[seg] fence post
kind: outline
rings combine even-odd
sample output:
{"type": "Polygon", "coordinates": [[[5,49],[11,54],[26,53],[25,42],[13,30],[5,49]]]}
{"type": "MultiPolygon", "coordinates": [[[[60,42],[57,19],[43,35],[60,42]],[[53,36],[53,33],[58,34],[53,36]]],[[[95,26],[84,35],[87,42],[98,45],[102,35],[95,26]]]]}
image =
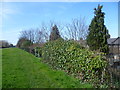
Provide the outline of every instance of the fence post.
{"type": "Polygon", "coordinates": [[[38,58],[39,56],[39,50],[38,52],[38,58]]]}
{"type": "Polygon", "coordinates": [[[35,47],[35,56],[37,56],[36,49],[35,47]]]}
{"type": "Polygon", "coordinates": [[[110,82],[107,83],[109,84],[112,89],[113,85],[113,80],[112,69],[111,65],[114,63],[112,63],[113,59],[111,57],[111,55],[108,56],[109,58],[108,62],[109,60],[108,69],[108,70],[110,74],[110,82]]]}
{"type": "Polygon", "coordinates": [[[105,67],[102,72],[101,84],[102,83],[103,85],[104,79],[105,71],[105,67]]]}
{"type": "Polygon", "coordinates": [[[110,86],[111,88],[113,86],[113,82],[112,77],[113,79],[112,74],[112,72],[110,71],[109,70],[110,74],[110,86]]]}

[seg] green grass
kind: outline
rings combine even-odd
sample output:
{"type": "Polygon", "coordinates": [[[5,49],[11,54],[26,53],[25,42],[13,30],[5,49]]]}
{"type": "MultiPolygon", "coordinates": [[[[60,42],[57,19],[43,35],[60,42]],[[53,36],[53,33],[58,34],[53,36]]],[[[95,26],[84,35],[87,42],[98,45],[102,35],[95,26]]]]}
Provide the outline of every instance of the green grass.
{"type": "Polygon", "coordinates": [[[31,54],[17,48],[5,48],[7,49],[3,49],[2,52],[2,85],[3,88],[90,88],[93,86],[89,84],[84,84],[80,83],[80,81],[72,77],[67,75],[67,74],[62,71],[57,71],[53,70],[45,64],[41,62],[41,59],[36,57],[31,54]]]}

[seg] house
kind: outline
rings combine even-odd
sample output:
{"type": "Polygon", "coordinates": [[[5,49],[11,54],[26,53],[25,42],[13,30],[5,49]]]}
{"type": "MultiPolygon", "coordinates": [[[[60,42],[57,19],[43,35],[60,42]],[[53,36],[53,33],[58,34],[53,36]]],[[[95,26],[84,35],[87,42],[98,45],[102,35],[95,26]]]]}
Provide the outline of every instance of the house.
{"type": "Polygon", "coordinates": [[[109,53],[112,54],[117,55],[115,54],[120,55],[120,37],[117,38],[111,38],[107,40],[109,47],[109,53]]]}
{"type": "MultiPolygon", "coordinates": [[[[116,38],[110,38],[107,40],[109,48],[109,53],[113,55],[120,55],[120,37],[116,38]]],[[[79,40],[77,40],[78,43],[85,47],[89,47],[88,46],[86,42],[87,41],[82,39],[82,38],[79,40]]]]}
{"type": "Polygon", "coordinates": [[[109,47],[109,62],[112,67],[120,68],[120,37],[116,38],[111,38],[107,40],[109,47]]]}

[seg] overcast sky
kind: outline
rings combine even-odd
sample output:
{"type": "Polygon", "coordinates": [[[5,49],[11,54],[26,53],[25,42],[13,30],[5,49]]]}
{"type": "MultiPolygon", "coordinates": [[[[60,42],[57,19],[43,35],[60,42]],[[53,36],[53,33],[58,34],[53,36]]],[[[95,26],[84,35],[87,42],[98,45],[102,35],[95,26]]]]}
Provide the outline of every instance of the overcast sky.
{"type": "Polygon", "coordinates": [[[25,30],[32,28],[36,28],[39,27],[42,22],[44,22],[46,23],[50,21],[51,20],[58,22],[66,23],[70,23],[70,21],[74,18],[85,17],[86,19],[86,24],[89,25],[91,21],[91,20],[94,16],[94,11],[93,9],[99,5],[97,4],[103,5],[103,12],[105,12],[105,24],[112,38],[118,36],[118,2],[103,2],[105,3],[99,2],[6,2],[2,3],[2,12],[0,15],[2,15],[2,38],[0,33],[0,40],[6,40],[15,45],[17,43],[19,36],[20,31],[25,30]]]}

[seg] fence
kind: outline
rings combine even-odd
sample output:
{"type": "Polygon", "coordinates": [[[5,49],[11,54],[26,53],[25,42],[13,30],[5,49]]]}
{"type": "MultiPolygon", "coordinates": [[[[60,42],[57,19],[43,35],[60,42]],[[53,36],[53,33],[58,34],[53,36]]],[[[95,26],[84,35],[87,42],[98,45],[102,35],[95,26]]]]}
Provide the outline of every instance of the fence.
{"type": "Polygon", "coordinates": [[[108,56],[109,64],[108,68],[110,75],[110,81],[112,81],[108,83],[112,85],[110,86],[114,88],[119,88],[120,86],[120,55],[116,55],[118,54],[114,55],[110,55],[108,56]]]}

